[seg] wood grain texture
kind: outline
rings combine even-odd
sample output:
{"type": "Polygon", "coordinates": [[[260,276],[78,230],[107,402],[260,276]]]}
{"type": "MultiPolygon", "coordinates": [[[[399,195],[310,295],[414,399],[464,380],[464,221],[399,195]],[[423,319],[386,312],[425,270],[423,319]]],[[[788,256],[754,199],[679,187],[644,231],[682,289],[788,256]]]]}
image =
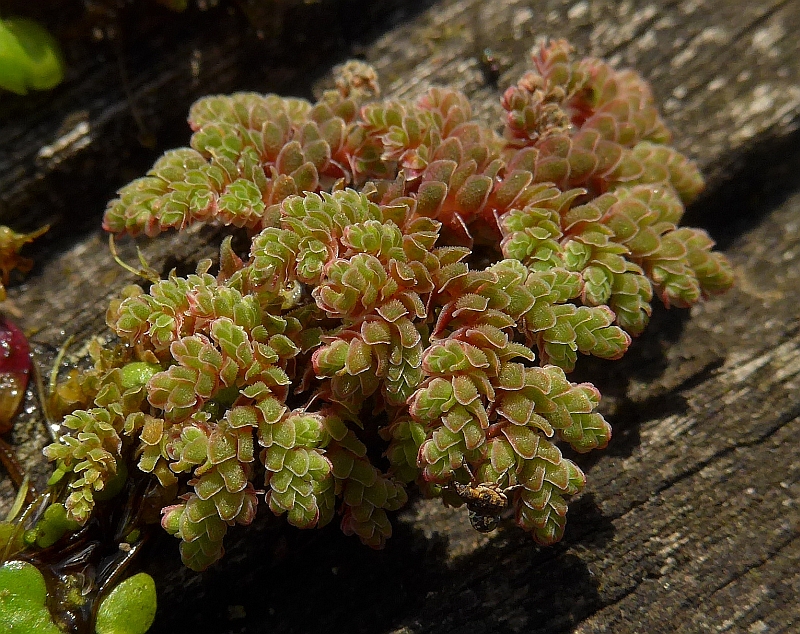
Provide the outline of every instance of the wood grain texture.
{"type": "MultiPolygon", "coordinates": [[[[497,88],[488,84],[479,64],[480,50],[489,45],[502,62],[501,89],[516,78],[536,37],[567,37],[580,51],[633,67],[650,80],[680,149],[696,159],[708,178],[708,192],[689,214],[693,223],[709,228],[735,264],[736,288],[690,311],[656,311],[652,325],[619,363],[588,361],[572,378],[598,383],[615,436],[607,450],[576,458],[587,473],[587,490],[571,504],[565,541],[552,548],[539,548],[512,526],[485,537],[471,530],[465,512],[421,499],[398,516],[395,537],[377,554],[332,530],[305,532],[284,529],[280,522],[260,521],[248,530],[231,530],[226,559],[201,576],[180,568],[175,540],[166,538],[153,547],[145,567],[156,576],[162,596],[154,631],[273,632],[586,632],[794,632],[800,629],[800,381],[800,195],[798,125],[800,121],[800,1],[766,0],[745,4],[732,0],[687,0],[676,2],[450,0],[390,29],[362,52],[377,68],[386,94],[415,96],[432,84],[456,85],[477,100],[476,112],[489,118],[498,112],[497,88]]],[[[40,265],[23,285],[10,290],[12,307],[38,340],[56,347],[72,332],[83,338],[102,331],[104,306],[123,284],[134,280],[114,265],[97,230],[51,240],[39,255],[40,265]]],[[[212,253],[219,234],[210,228],[194,228],[182,236],[169,235],[141,246],[157,268],[192,267],[195,260],[212,253]]],[[[35,423],[22,423],[13,437],[31,466],[45,438],[35,423]]],[[[144,77],[132,76],[136,102],[151,94],[151,109],[169,108],[144,77]]],[[[141,151],[121,148],[119,163],[109,163],[109,183],[133,167],[125,159],[141,151]]],[[[62,187],[56,170],[42,174],[28,197],[41,207],[41,183],[62,187]]],[[[81,165],[102,165],[108,150],[81,148],[81,165]]],[[[241,86],[235,55],[223,82],[226,90],[241,86]]],[[[182,97],[215,90],[212,77],[186,94],[177,78],[182,97]]],[[[0,489],[6,503],[12,491],[4,476],[0,489]]],[[[6,164],[25,168],[24,152],[6,164]]],[[[185,131],[169,135],[179,144],[189,139],[185,131]]],[[[124,244],[123,258],[134,260],[132,244],[124,244]]],[[[228,52],[236,45],[226,40],[213,44],[228,52]]],[[[11,190],[7,180],[0,182],[0,198],[11,190]]],[[[106,200],[92,200],[94,218],[106,200]]]]}

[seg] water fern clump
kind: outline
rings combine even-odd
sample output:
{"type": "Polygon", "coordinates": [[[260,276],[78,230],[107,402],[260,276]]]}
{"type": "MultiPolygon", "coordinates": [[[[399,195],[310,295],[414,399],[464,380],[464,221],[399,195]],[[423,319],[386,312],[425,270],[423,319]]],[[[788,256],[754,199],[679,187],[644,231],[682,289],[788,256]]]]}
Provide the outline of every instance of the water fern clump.
{"type": "Polygon", "coordinates": [[[82,402],[64,419],[67,433],[45,451],[57,466],[51,483],[63,492],[67,520],[84,525],[126,468],[151,479],[164,530],[178,538],[185,565],[200,571],[221,558],[228,527],[252,522],[260,504],[302,529],[333,523],[376,549],[391,535],[390,513],[404,506],[411,486],[493,520],[505,511],[540,544],[554,544],[564,533],[568,500],[586,484],[583,471],[558,448],[564,444],[581,453],[606,447],[612,430],[598,410],[601,395],[593,385],[568,380],[581,354],[618,360],[647,325],[654,295],[668,306],[689,306],[732,285],[731,267],[704,231],[678,226],[686,205],[701,191],[704,183],[694,163],[674,148],[646,83],[633,71],[617,71],[599,59],[576,59],[564,40],[534,50],[531,69],[502,95],[503,121],[476,120],[466,96],[452,89],[432,88],[416,100],[379,100],[375,71],[362,63],[349,63],[318,102],[251,93],[204,97],[190,109],[191,146],[166,152],[146,175],[122,188],[106,210],[103,225],[111,233],[153,236],[196,223],[216,223],[248,232],[250,248],[240,253],[225,239],[217,268],[202,260],[195,274],[158,280],[147,289],[131,286],[108,308],[107,323],[122,344],[114,354],[96,352],[97,368],[79,380],[82,402]],[[484,493],[494,502],[481,505],[473,496],[484,493]]]}

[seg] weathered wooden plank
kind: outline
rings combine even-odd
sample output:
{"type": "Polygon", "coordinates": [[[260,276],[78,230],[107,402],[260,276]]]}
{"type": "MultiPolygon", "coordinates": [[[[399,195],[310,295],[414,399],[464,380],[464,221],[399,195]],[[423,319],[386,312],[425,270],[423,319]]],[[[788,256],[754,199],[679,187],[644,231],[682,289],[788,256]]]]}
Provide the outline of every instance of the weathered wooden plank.
{"type": "MultiPolygon", "coordinates": [[[[607,451],[579,459],[590,480],[585,494],[572,505],[565,542],[550,549],[539,548],[513,528],[483,537],[470,529],[462,511],[445,509],[437,502],[421,501],[400,516],[396,533],[384,552],[374,554],[333,530],[300,534],[271,522],[232,532],[227,559],[201,576],[178,568],[175,543],[165,539],[146,565],[162,580],[162,606],[154,632],[182,629],[258,632],[518,632],[611,632],[794,631],[799,620],[797,559],[800,548],[798,413],[800,354],[796,301],[800,270],[800,195],[787,195],[797,184],[786,171],[783,196],[761,196],[753,184],[765,170],[764,156],[775,166],[797,164],[796,129],[800,117],[799,2],[787,0],[755,3],[691,0],[679,2],[441,1],[428,12],[386,34],[364,53],[378,69],[387,92],[400,96],[417,95],[432,83],[456,84],[481,101],[478,113],[497,113],[496,93],[480,70],[479,50],[490,44],[504,64],[501,87],[518,75],[533,36],[568,37],[581,52],[612,57],[649,78],[676,134],[676,145],[697,159],[710,178],[707,204],[726,199],[730,207],[714,207],[716,229],[739,274],[736,289],[693,310],[692,317],[662,310],[623,362],[588,364],[584,374],[601,386],[616,435],[607,451]],[[732,204],[726,192],[734,187],[748,195],[732,204]]],[[[40,271],[11,293],[27,327],[40,329],[39,339],[57,345],[61,329],[86,335],[102,328],[102,308],[127,276],[116,270],[97,233],[46,257],[40,271]]],[[[146,256],[156,263],[192,261],[211,251],[213,230],[199,229],[145,245],[146,256]]],[[[35,441],[25,446],[32,459],[35,441]]],[[[134,259],[129,244],[123,256],[134,259]]],[[[18,434],[33,434],[24,424],[18,434]]],[[[698,208],[693,221],[704,222],[698,208]]]]}

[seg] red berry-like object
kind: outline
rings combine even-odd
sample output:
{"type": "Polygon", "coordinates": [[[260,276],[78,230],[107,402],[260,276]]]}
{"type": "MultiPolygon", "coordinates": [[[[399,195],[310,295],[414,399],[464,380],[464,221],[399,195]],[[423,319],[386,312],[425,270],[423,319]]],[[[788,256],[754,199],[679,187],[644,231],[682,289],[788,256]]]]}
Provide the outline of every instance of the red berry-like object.
{"type": "Polygon", "coordinates": [[[11,428],[11,424],[23,401],[29,378],[31,369],[30,347],[26,338],[19,327],[5,317],[0,316],[0,433],[5,433],[11,428]]]}

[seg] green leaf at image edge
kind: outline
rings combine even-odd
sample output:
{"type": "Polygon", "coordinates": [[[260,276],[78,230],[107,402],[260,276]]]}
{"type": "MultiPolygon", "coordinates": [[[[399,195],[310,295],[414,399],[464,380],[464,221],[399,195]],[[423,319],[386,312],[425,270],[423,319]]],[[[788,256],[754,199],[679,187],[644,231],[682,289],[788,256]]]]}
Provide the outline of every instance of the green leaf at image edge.
{"type": "Polygon", "coordinates": [[[26,18],[14,17],[0,21],[0,87],[20,95],[26,95],[29,89],[38,90],[47,90],[53,88],[63,80],[64,70],[63,58],[57,41],[45,28],[35,21],[26,18]]]}
{"type": "Polygon", "coordinates": [[[47,590],[44,577],[34,565],[20,561],[10,561],[0,566],[0,631],[18,634],[63,634],[62,630],[55,625],[45,604],[47,590]]]}

